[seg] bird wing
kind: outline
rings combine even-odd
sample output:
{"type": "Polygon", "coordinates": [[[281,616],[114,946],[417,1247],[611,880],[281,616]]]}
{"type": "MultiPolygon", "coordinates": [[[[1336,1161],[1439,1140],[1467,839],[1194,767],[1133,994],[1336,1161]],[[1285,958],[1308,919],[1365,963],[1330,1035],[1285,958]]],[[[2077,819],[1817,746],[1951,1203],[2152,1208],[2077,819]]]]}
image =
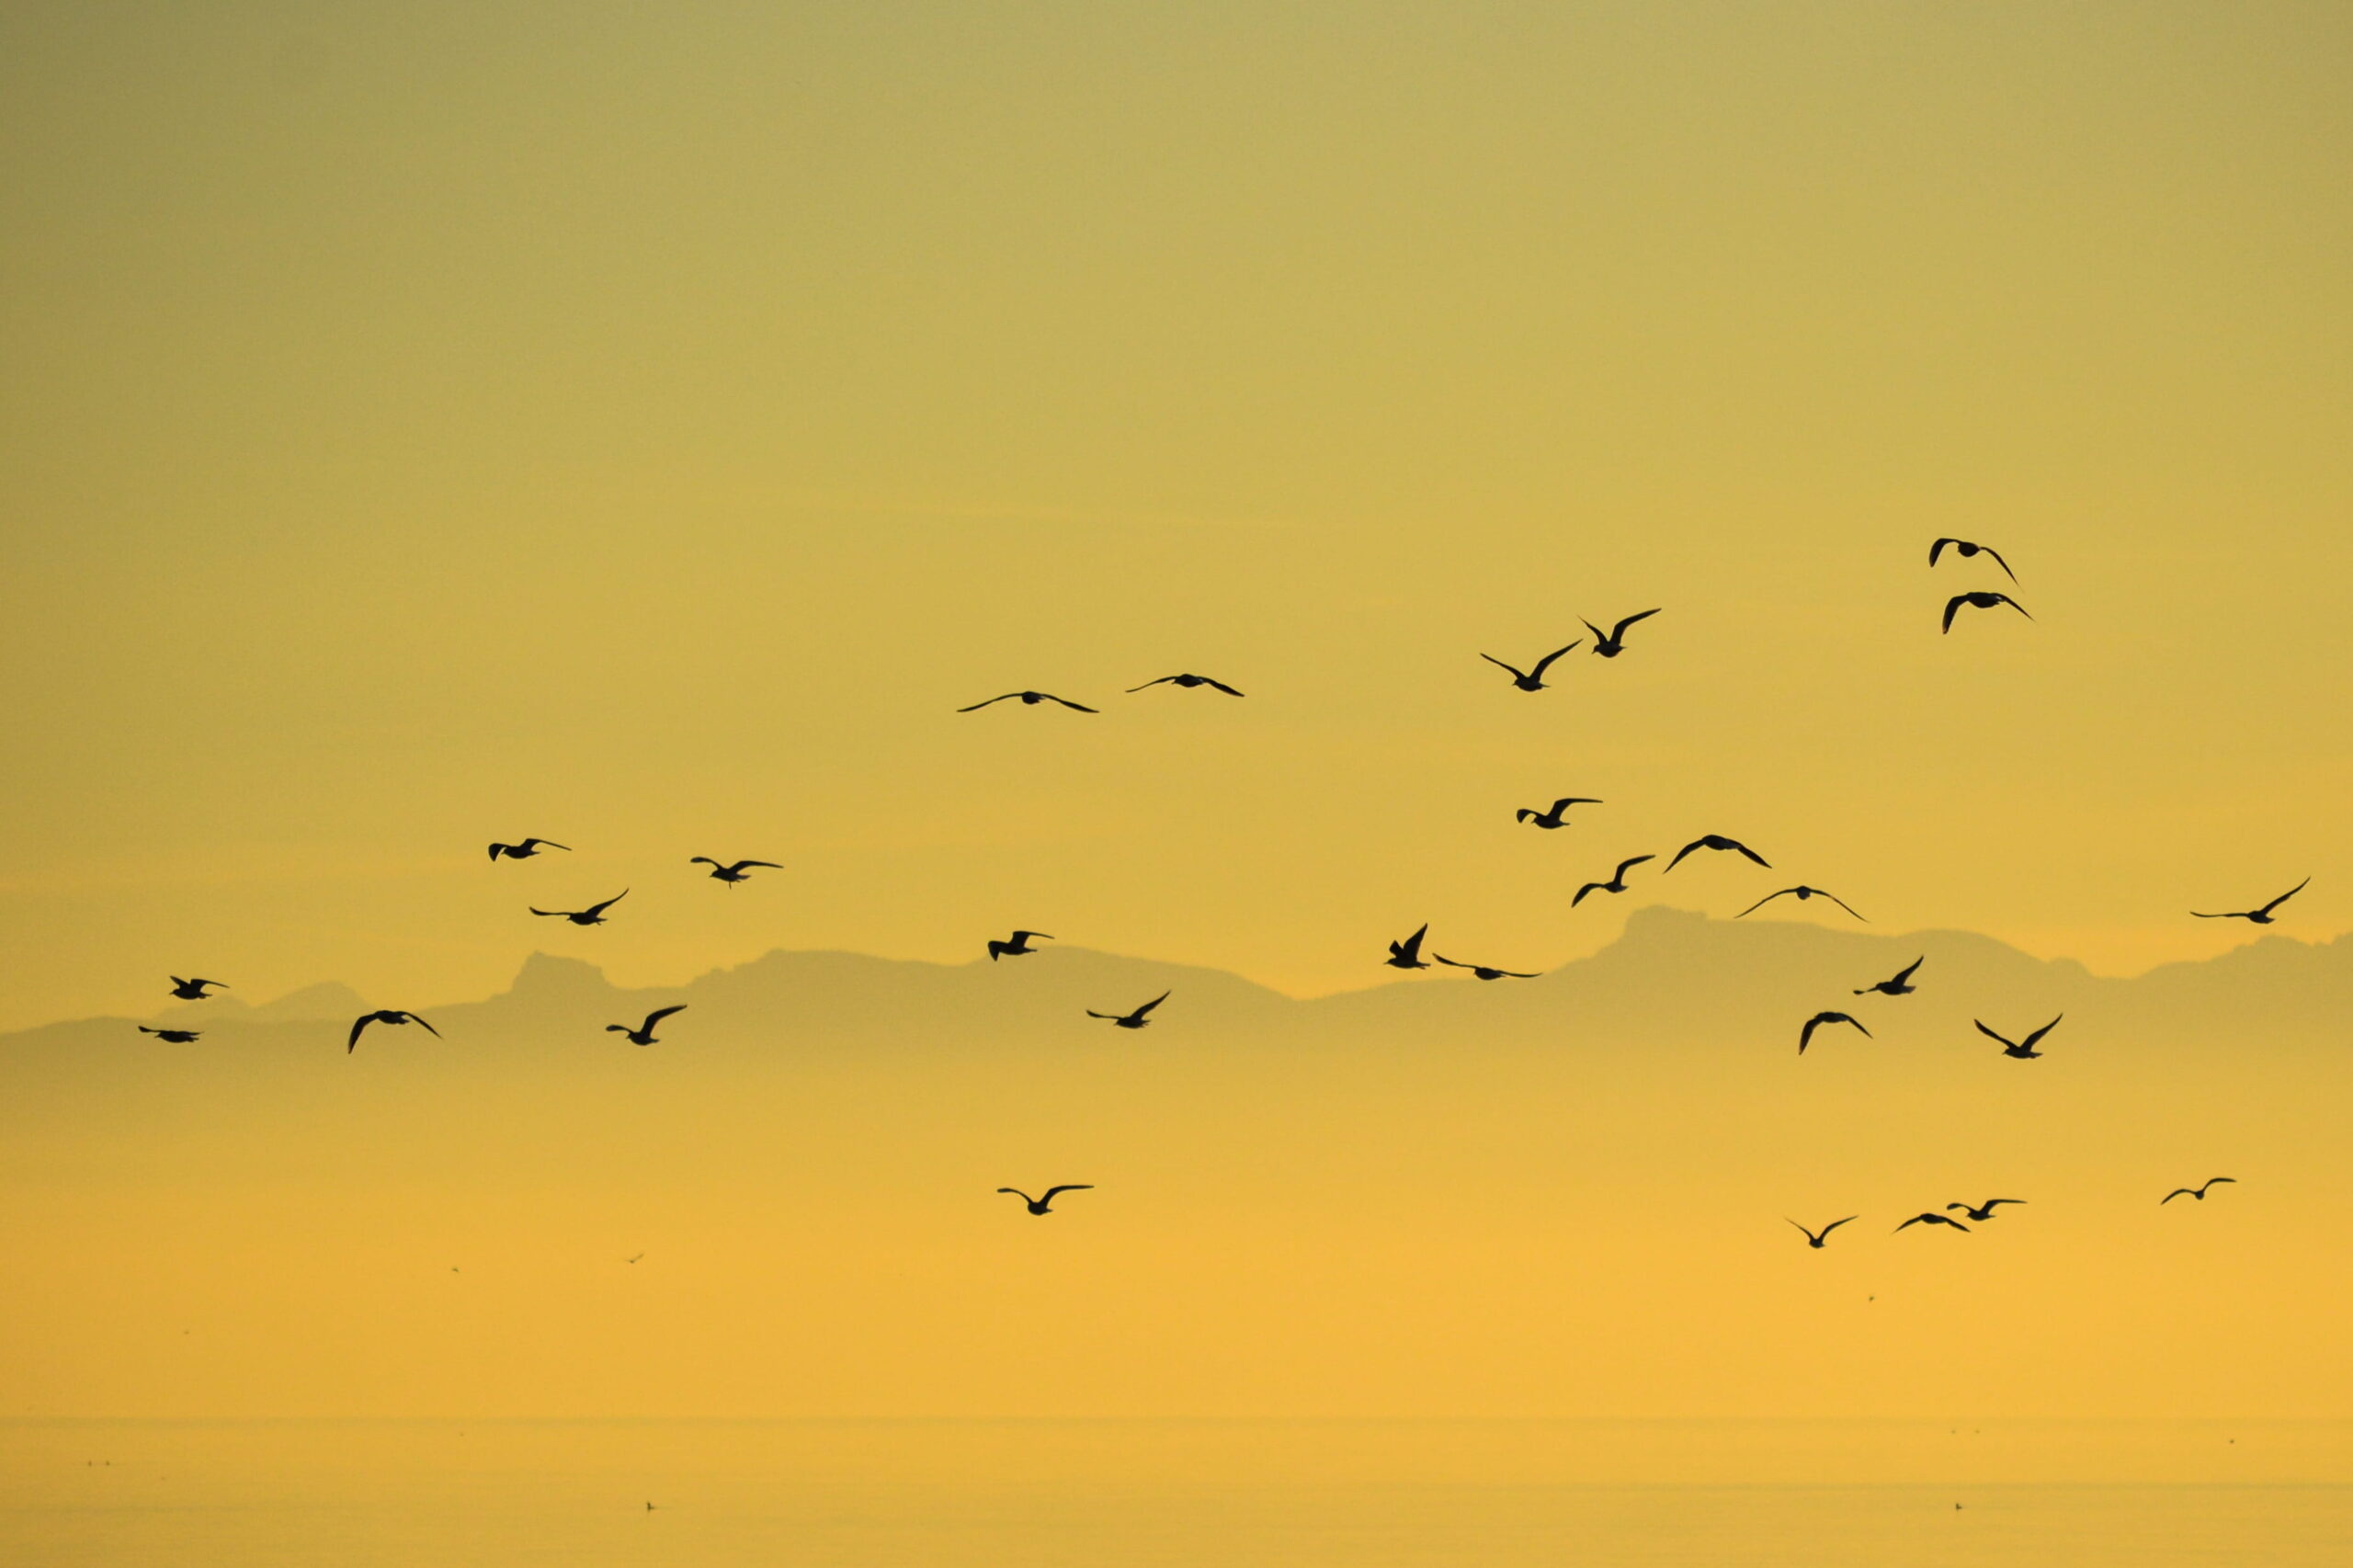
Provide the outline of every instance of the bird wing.
{"type": "Polygon", "coordinates": [[[1393,941],[1391,945],[1392,956],[1418,958],[1420,946],[1427,932],[1429,923],[1426,923],[1401,944],[1393,941]]]}
{"type": "Polygon", "coordinates": [[[1519,670],[1515,666],[1482,653],[1479,656],[1512,674],[1517,678],[1528,678],[1527,674],[1519,670]]]}
{"type": "Polygon", "coordinates": [[[2200,1195],[2191,1188],[2177,1188],[2159,1200],[2162,1206],[2178,1197],[2186,1195],[2196,1197],[2200,1195]]]}
{"type": "Polygon", "coordinates": [[[1049,694],[1045,694],[1049,699],[1065,707],[1081,712],[1091,713],[1099,712],[1096,709],[1049,694]]]}
{"type": "Polygon", "coordinates": [[[738,872],[750,869],[759,868],[769,869],[782,869],[779,863],[766,862],[754,859],[747,859],[736,863],[731,869],[738,872]]]}
{"type": "Polygon", "coordinates": [[[1685,846],[1671,858],[1668,866],[1663,869],[1663,874],[1669,872],[1685,858],[1691,853],[1704,846],[1704,839],[1692,841],[1685,846]]]}
{"type": "Polygon", "coordinates": [[[1022,695],[1018,693],[1008,693],[957,710],[958,712],[970,712],[1003,700],[1022,695]]]}
{"type": "Polygon", "coordinates": [[[1088,1008],[1086,1012],[1087,1017],[1102,1019],[1115,1020],[1124,1016],[1101,1013],[1088,1008]]]}
{"type": "Polygon", "coordinates": [[[1807,1236],[1810,1242],[1816,1239],[1815,1233],[1801,1223],[1791,1219],[1788,1219],[1787,1222],[1801,1230],[1802,1233],[1807,1236]]]}
{"type": "Polygon", "coordinates": [[[1539,661],[1531,673],[1531,678],[1540,678],[1552,664],[1566,653],[1581,644],[1583,640],[1578,640],[1548,654],[1539,661]]]}
{"type": "Polygon", "coordinates": [[[1979,1207],[1989,1210],[1995,1207],[2005,1204],[2017,1205],[2025,1205],[2029,1200],[2021,1200],[1997,1198],[1990,1199],[1979,1207]]]}
{"type": "Polygon", "coordinates": [[[420,1016],[404,1012],[402,1016],[411,1022],[417,1024],[438,1039],[438,1030],[420,1016]]]}
{"type": "Polygon", "coordinates": [[[1795,890],[1786,889],[1766,896],[1740,913],[1735,918],[1743,917],[1776,899],[1795,890]]]}
{"type": "Polygon", "coordinates": [[[1925,954],[1919,959],[1915,960],[1913,963],[1898,972],[1893,979],[1899,983],[1908,980],[1925,962],[1925,954]]]}
{"type": "Polygon", "coordinates": [[[1927,562],[1933,567],[1937,564],[1943,551],[1949,546],[1959,544],[1962,541],[1950,538],[1939,538],[1932,544],[1927,562]]]}
{"type": "Polygon", "coordinates": [[[1628,869],[1635,866],[1656,858],[1655,855],[1646,854],[1621,862],[1616,869],[1615,878],[1622,878],[1628,869]]]}
{"type": "Polygon", "coordinates": [[[2029,619],[2033,619],[2029,612],[2026,611],[2023,606],[2005,594],[1996,593],[1992,597],[1996,602],[2009,606],[2029,619]]]}
{"type": "Polygon", "coordinates": [[[540,916],[567,916],[569,912],[543,910],[531,905],[529,912],[540,916]]]}
{"type": "Polygon", "coordinates": [[[1980,549],[1998,564],[2014,583],[2018,581],[2015,572],[2010,568],[1999,551],[1989,546],[1981,545],[1980,549]]]}
{"type": "Polygon", "coordinates": [[[1948,602],[1942,616],[1942,632],[1948,633],[1959,608],[1968,600],[1969,596],[1965,594],[1953,596],[1948,602]]]}
{"type": "Polygon", "coordinates": [[[1533,971],[1511,971],[1499,970],[1492,971],[1504,977],[1519,978],[1538,978],[1540,973],[1533,971]]]}
{"type": "Polygon", "coordinates": [[[503,852],[511,846],[499,843],[493,843],[488,847],[488,858],[494,861],[500,858],[503,852]]]}
{"type": "Polygon", "coordinates": [[[1581,887],[1573,897],[1572,902],[1573,908],[1581,903],[1584,898],[1593,892],[1609,886],[1608,882],[1588,882],[1581,887]]]}
{"type": "Polygon", "coordinates": [[[1596,798],[1582,798],[1571,797],[1559,799],[1553,803],[1552,810],[1556,814],[1571,806],[1586,803],[1606,803],[1596,798]]]}
{"type": "Polygon", "coordinates": [[[1037,1201],[1021,1190],[1007,1187],[1004,1187],[995,1190],[1000,1194],[1010,1194],[1022,1198],[1026,1203],[1037,1201]]]}
{"type": "Polygon", "coordinates": [[[2308,876],[2302,882],[2274,899],[2260,908],[2259,913],[2268,914],[2302,890],[2312,880],[2308,876]]]}
{"type": "Polygon", "coordinates": [[[1091,1190],[1093,1184],[1063,1184],[1049,1187],[1038,1201],[1050,1202],[1056,1195],[1072,1190],[1091,1190]]]}
{"type": "Polygon", "coordinates": [[[1941,1216],[1924,1213],[1906,1220],[1894,1228],[1896,1232],[1918,1223],[1941,1221],[1941,1216]]]}
{"type": "Polygon", "coordinates": [[[647,1015],[642,1028],[650,1031],[660,1020],[687,1009],[688,1005],[680,1004],[667,1006],[655,1010],[647,1015]]]}
{"type": "Polygon", "coordinates": [[[1166,1000],[1171,992],[1165,991],[1161,995],[1140,1006],[1130,1016],[1140,1017],[1147,1014],[1166,1000]]]}
{"type": "Polygon", "coordinates": [[[1174,676],[1154,679],[1142,684],[1136,687],[1125,689],[1131,694],[1159,684],[1163,684],[1175,679],[1174,676]]]}
{"type": "Polygon", "coordinates": [[[2018,1043],[2013,1041],[1984,1025],[1981,1020],[1972,1020],[1979,1031],[2007,1048],[2017,1047],[2018,1043]]]}
{"type": "Polygon", "coordinates": [[[598,915],[628,895],[630,890],[625,889],[622,893],[593,905],[582,913],[592,915],[598,915]]]}
{"type": "Polygon", "coordinates": [[[2030,1049],[2063,1018],[2063,1013],[2029,1035],[2020,1044],[2020,1049],[2030,1049]]]}
{"type": "Polygon", "coordinates": [[[717,869],[721,864],[713,858],[699,856],[690,858],[689,863],[699,863],[711,865],[717,869]]]}
{"type": "Polygon", "coordinates": [[[1472,969],[1478,967],[1472,964],[1460,962],[1441,955],[1432,954],[1433,958],[1439,963],[1447,966],[1472,969]]]}
{"type": "Polygon", "coordinates": [[[354,1023],[347,1037],[347,1051],[348,1054],[356,1049],[356,1043],[361,1033],[368,1025],[375,1020],[375,1015],[362,1015],[354,1023]]]}
{"type": "Polygon", "coordinates": [[[2224,912],[2211,913],[2192,911],[2193,917],[2202,918],[2246,918],[2250,915],[2245,912],[2224,912]]]}
{"type": "Polygon", "coordinates": [[[1602,629],[1587,619],[1580,618],[1582,624],[1586,625],[1597,642],[1611,641],[1609,635],[1604,632],[1602,629]]]}
{"type": "Polygon", "coordinates": [[[1817,888],[1816,892],[1822,896],[1829,899],[1860,921],[1869,922],[1855,910],[1836,895],[1817,888]]]}
{"type": "Polygon", "coordinates": [[[1838,1018],[1855,1028],[1868,1038],[1872,1038],[1868,1028],[1858,1020],[1849,1015],[1840,1014],[1838,1018]]]}
{"type": "Polygon", "coordinates": [[[1632,625],[1661,612],[1658,608],[1621,619],[1610,632],[1610,641],[1620,641],[1628,629],[1632,625]]]}
{"type": "Polygon", "coordinates": [[[2205,1186],[2210,1188],[2212,1185],[2224,1184],[2235,1185],[2235,1179],[2225,1176],[2209,1179],[2205,1186]]]}
{"type": "Polygon", "coordinates": [[[1832,1222],[1822,1229],[1821,1235],[1824,1237],[1839,1226],[1851,1221],[1859,1216],[1850,1216],[1832,1222]]]}
{"type": "Polygon", "coordinates": [[[1201,677],[1208,685],[1223,693],[1239,697],[1245,696],[1243,692],[1222,682],[1211,677],[1201,677]]]}
{"type": "Polygon", "coordinates": [[[1769,863],[1760,856],[1745,845],[1736,840],[1730,843],[1730,847],[1764,869],[1771,869],[1769,863]]]}
{"type": "Polygon", "coordinates": [[[1802,1056],[1805,1051],[1813,1034],[1824,1020],[1818,1016],[1808,1019],[1802,1027],[1798,1053],[1802,1056]]]}

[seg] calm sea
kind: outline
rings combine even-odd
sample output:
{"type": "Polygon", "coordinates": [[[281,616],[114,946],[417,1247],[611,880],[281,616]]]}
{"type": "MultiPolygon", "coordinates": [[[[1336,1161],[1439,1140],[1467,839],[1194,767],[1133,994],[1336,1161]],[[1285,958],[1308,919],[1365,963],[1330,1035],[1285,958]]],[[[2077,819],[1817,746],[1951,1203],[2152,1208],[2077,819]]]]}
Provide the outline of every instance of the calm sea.
{"type": "Polygon", "coordinates": [[[343,1568],[787,1564],[803,1568],[1088,1568],[1578,1564],[1895,1568],[2344,1567],[2353,1557],[2353,1423],[1054,1421],[819,1422],[77,1422],[0,1424],[0,1560],[17,1568],[343,1568]]]}

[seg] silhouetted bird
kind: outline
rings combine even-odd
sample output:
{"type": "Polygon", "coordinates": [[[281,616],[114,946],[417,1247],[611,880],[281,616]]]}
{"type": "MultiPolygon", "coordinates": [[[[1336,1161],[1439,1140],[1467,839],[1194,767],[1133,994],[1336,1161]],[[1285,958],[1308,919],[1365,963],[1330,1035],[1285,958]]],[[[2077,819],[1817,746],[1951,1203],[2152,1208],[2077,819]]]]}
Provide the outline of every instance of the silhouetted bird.
{"type": "Polygon", "coordinates": [[[995,1189],[1002,1194],[1011,1194],[1022,1199],[1029,1213],[1040,1216],[1050,1213],[1051,1201],[1057,1195],[1073,1190],[1090,1190],[1093,1184],[1063,1184],[1051,1187],[1040,1198],[1031,1198],[1026,1192],[1007,1187],[995,1189]]]}
{"type": "Polygon", "coordinates": [[[1677,851],[1663,872],[1670,872],[1684,858],[1699,849],[1736,852],[1760,866],[1770,869],[1769,863],[1739,841],[1719,835],[1710,834],[1689,843],[1677,851]]]}
{"type": "Polygon", "coordinates": [[[625,1025],[612,1024],[606,1026],[606,1032],[621,1032],[634,1044],[642,1047],[657,1043],[654,1030],[662,1019],[686,1009],[687,1005],[680,1004],[661,1008],[647,1014],[642,1025],[634,1028],[625,1025]]]}
{"type": "Polygon", "coordinates": [[[1531,671],[1523,672],[1513,665],[1482,653],[1479,656],[1512,675],[1514,686],[1518,689],[1531,692],[1546,689],[1542,676],[1553,662],[1582,643],[1580,640],[1545,656],[1538,662],[1531,671]]]}
{"type": "Polygon", "coordinates": [[[1147,1016],[1171,994],[1165,991],[1162,994],[1125,1014],[1117,1015],[1086,1010],[1088,1017],[1112,1021],[1117,1027],[1128,1029],[1141,1029],[1151,1021],[1147,1016]]]}
{"type": "Polygon", "coordinates": [[[646,1254],[641,1253],[623,1259],[626,1264],[632,1264],[641,1260],[646,1254]]]}
{"type": "Polygon", "coordinates": [[[1038,950],[1029,945],[1031,938],[1056,939],[1051,934],[1024,930],[1015,930],[1008,940],[990,940],[987,945],[989,957],[993,962],[1005,956],[1026,956],[1038,950]]]}
{"type": "Polygon", "coordinates": [[[1792,1219],[1788,1221],[1806,1236],[1809,1248],[1819,1250],[1824,1248],[1827,1235],[1841,1225],[1851,1221],[1859,1216],[1849,1216],[1824,1226],[1819,1232],[1813,1231],[1792,1219]]]}
{"type": "Polygon", "coordinates": [[[1942,631],[1948,634],[1959,608],[1965,605],[1983,609],[1988,609],[2006,604],[2029,619],[2034,619],[2018,603],[2001,592],[1973,591],[1954,596],[1948,603],[1942,615],[1942,631]]]}
{"type": "Polygon", "coordinates": [[[1041,702],[1051,701],[1081,712],[1095,713],[1099,710],[1047,693],[1036,691],[1020,691],[1006,694],[957,710],[958,713],[974,711],[1001,701],[1017,699],[1028,706],[1035,706],[1041,702]]]}
{"type": "Polygon", "coordinates": [[[1557,799],[1548,810],[1540,812],[1529,808],[1519,808],[1515,820],[1546,829],[1555,829],[1567,825],[1563,813],[1569,806],[1586,803],[1605,803],[1597,799],[1571,797],[1557,799]]]}
{"type": "Polygon", "coordinates": [[[1996,1207],[2004,1204],[2023,1205],[2027,1200],[2002,1199],[1993,1199],[1974,1207],[1963,1202],[1949,1203],[1944,1207],[1949,1210],[1960,1210],[1965,1213],[1966,1218],[1973,1221],[1984,1222],[1995,1217],[1994,1211],[1996,1207]]]}
{"type": "Polygon", "coordinates": [[[540,916],[564,918],[575,925],[584,926],[605,923],[603,912],[627,895],[630,890],[625,889],[624,892],[579,911],[551,911],[531,907],[529,912],[540,916]]]}
{"type": "Polygon", "coordinates": [[[1180,674],[1146,682],[1137,687],[1127,688],[1130,693],[1137,692],[1160,684],[1174,684],[1186,688],[1190,688],[1207,686],[1225,694],[1240,697],[1245,695],[1234,687],[1213,678],[1193,674],[1180,674]]]}
{"type": "Polygon", "coordinates": [[[2202,1202],[2211,1186],[2222,1184],[2235,1184],[2234,1179],[2227,1176],[2216,1176],[2209,1179],[2200,1187],[2193,1188],[2177,1188],[2160,1200],[2161,1206],[2171,1201],[2176,1198],[2186,1195],[2202,1202]]]}
{"type": "Polygon", "coordinates": [[[546,848],[569,850],[570,846],[537,837],[528,837],[517,844],[493,843],[488,847],[488,858],[494,862],[502,858],[519,859],[531,858],[546,848]]]}
{"type": "Polygon", "coordinates": [[[1859,921],[1869,922],[1842,900],[1824,890],[1800,885],[1777,892],[1765,897],[1743,911],[1735,918],[1744,917],[1781,896],[1793,895],[1802,903],[1817,896],[1824,898],[1836,904],[1859,921]]]}
{"type": "Polygon", "coordinates": [[[185,1000],[201,1000],[207,997],[207,987],[228,989],[227,983],[209,979],[169,976],[173,983],[171,995],[185,1000]]]}
{"type": "Polygon", "coordinates": [[[723,865],[714,858],[699,856],[690,858],[689,863],[703,863],[712,867],[710,876],[731,885],[745,881],[751,869],[782,869],[779,864],[748,859],[723,865]]]}
{"type": "Polygon", "coordinates": [[[363,1030],[372,1023],[399,1026],[414,1022],[439,1039],[438,1031],[421,1017],[404,1010],[381,1009],[361,1016],[353,1023],[347,1040],[347,1052],[353,1052],[363,1030]]]}
{"type": "Polygon", "coordinates": [[[189,1043],[197,1041],[200,1037],[200,1031],[175,1028],[155,1028],[142,1025],[138,1027],[141,1032],[155,1036],[163,1040],[173,1043],[189,1043]]]}
{"type": "Polygon", "coordinates": [[[1428,929],[1427,922],[1403,942],[1392,941],[1389,945],[1389,956],[1384,961],[1386,965],[1402,969],[1417,969],[1430,967],[1420,956],[1420,948],[1428,929]]]}
{"type": "Polygon", "coordinates": [[[1961,558],[1971,558],[1982,552],[1993,559],[2014,583],[2018,581],[2015,574],[1998,551],[1990,546],[1948,537],[1937,539],[1931,546],[1928,562],[1932,568],[1936,566],[1942,552],[1949,547],[1961,558]]]}
{"type": "Polygon", "coordinates": [[[2256,909],[2249,911],[2213,913],[2191,912],[2196,918],[2241,918],[2256,925],[2268,925],[2274,922],[2273,911],[2309,884],[2311,878],[2307,877],[2302,882],[2256,909]]]}
{"type": "Polygon", "coordinates": [[[1614,893],[1621,893],[1627,891],[1626,873],[1631,868],[1655,858],[1655,855],[1642,855],[1620,862],[1608,881],[1589,882],[1582,886],[1571,900],[1573,908],[1590,893],[1597,891],[1614,893]]]}
{"type": "Polygon", "coordinates": [[[2063,1013],[2031,1033],[2022,1041],[2015,1042],[1987,1027],[1980,1020],[1973,1020],[1978,1030],[2003,1045],[2005,1056],[2021,1059],[2034,1059],[2043,1055],[2032,1048],[2063,1017],[2063,1013]]]}
{"type": "Polygon", "coordinates": [[[1854,991],[1855,995],[1875,993],[1892,996],[1914,994],[1916,988],[1908,982],[1925,961],[1924,955],[1891,978],[1854,991]]]}
{"type": "Polygon", "coordinates": [[[1583,621],[1594,634],[1596,642],[1592,652],[1598,656],[1613,658],[1622,653],[1624,634],[1630,627],[1661,611],[1654,608],[1622,619],[1607,633],[1588,620],[1583,621]]]}
{"type": "Polygon", "coordinates": [[[1491,981],[1502,978],[1537,978],[1537,974],[1532,972],[1508,971],[1488,966],[1456,961],[1442,955],[1433,955],[1438,964],[1471,970],[1479,981],[1491,981]]]}
{"type": "Polygon", "coordinates": [[[1969,1234],[1969,1227],[1942,1214],[1931,1212],[1923,1212],[1904,1221],[1895,1228],[1896,1233],[1915,1224],[1941,1225],[1969,1234]]]}
{"type": "Polygon", "coordinates": [[[1812,1017],[1802,1025],[1798,1052],[1801,1056],[1804,1053],[1815,1031],[1820,1028],[1829,1024],[1845,1023],[1855,1028],[1867,1038],[1872,1038],[1867,1028],[1850,1015],[1844,1012],[1824,1010],[1812,1017]]]}

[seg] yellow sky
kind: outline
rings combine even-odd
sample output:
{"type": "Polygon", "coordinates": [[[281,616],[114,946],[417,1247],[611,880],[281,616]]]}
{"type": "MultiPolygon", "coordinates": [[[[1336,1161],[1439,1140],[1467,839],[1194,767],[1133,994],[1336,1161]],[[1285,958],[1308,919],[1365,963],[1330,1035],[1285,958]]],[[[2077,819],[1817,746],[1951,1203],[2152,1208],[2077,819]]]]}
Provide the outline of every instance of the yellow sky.
{"type": "MultiPolygon", "coordinates": [[[[224,976],[250,1001],[329,977],[395,1003],[492,992],[535,945],[594,959],[629,983],[678,979],[782,945],[953,960],[1014,925],[1314,992],[1375,980],[1381,943],[1429,918],[1496,960],[1536,969],[1603,946],[1640,895],[1568,911],[1567,892],[1623,857],[1723,830],[1892,927],[1964,926],[2121,972],[2245,938],[2186,911],[2245,906],[2313,874],[2283,928],[2311,937],[2351,926],[2345,728],[2347,14],[2321,4],[1640,4],[1564,6],[525,6],[11,7],[0,23],[0,406],[9,832],[0,837],[1,1026],[153,1005],[164,971],[224,976]],[[1975,617],[1937,636],[1942,595],[1990,584],[1983,562],[1926,569],[1927,541],[1948,531],[2003,548],[2036,620],[1975,617]],[[1526,661],[1598,620],[1658,605],[1623,660],[1566,659],[1556,690],[1516,694],[1476,654],[1526,661]],[[634,889],[608,928],[551,931],[524,903],[601,897],[634,889]],[[696,879],[690,854],[779,859],[785,871],[732,892],[696,879]],[[1568,833],[1518,828],[1510,812],[1568,792],[1603,797],[1568,833]],[[957,705],[1032,685],[1097,704],[1100,715],[957,705]],[[493,871],[481,846],[528,833],[579,852],[493,871]],[[1187,668],[1230,679],[1249,698],[1123,687],[1187,668]]],[[[1684,870],[1675,901],[1729,915],[1732,881],[1684,870]]]]}

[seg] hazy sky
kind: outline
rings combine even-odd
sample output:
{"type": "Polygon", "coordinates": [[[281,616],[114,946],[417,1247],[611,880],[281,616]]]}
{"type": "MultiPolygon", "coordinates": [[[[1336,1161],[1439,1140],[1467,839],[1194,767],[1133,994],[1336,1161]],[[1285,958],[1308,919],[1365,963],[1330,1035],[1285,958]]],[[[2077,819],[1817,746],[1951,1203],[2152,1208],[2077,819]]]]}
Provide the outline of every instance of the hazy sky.
{"type": "MultiPolygon", "coordinates": [[[[1494,960],[1537,969],[1598,948],[1658,885],[1569,912],[1568,892],[1624,857],[1726,831],[1890,926],[1964,926],[2120,972],[2246,938],[2188,910],[2246,907],[2312,874],[2282,928],[2310,937],[2353,926],[2346,814],[2348,142],[2353,14],[2333,4],[1016,5],[468,4],[12,6],[0,12],[0,411],[9,830],[0,840],[1,1025],[156,1004],[164,971],[222,976],[249,1000],[329,977],[399,1005],[494,991],[534,945],[597,960],[629,983],[673,980],[784,945],[953,960],[1014,926],[1317,991],[1373,980],[1381,942],[1428,918],[1494,960]],[[1524,662],[1608,619],[1657,605],[1622,660],[1564,659],[1555,690],[1518,694],[1477,653],[1524,662]],[[1940,532],[2000,546],[2029,608],[1935,628],[1943,595],[2005,584],[1982,562],[1924,563],[1940,532]],[[629,886],[612,926],[582,933],[524,914],[629,886]],[[786,864],[740,890],[698,880],[697,853],[786,864]],[[529,833],[579,852],[493,869],[482,846],[529,833]],[[1517,827],[1514,807],[1602,796],[1561,834],[1517,827]],[[1034,685],[1106,710],[953,709],[1034,685]],[[1189,668],[1251,694],[1119,689],[1189,668]]],[[[1736,880],[1693,865],[1665,886],[1678,903],[1732,913],[1736,880]]]]}

